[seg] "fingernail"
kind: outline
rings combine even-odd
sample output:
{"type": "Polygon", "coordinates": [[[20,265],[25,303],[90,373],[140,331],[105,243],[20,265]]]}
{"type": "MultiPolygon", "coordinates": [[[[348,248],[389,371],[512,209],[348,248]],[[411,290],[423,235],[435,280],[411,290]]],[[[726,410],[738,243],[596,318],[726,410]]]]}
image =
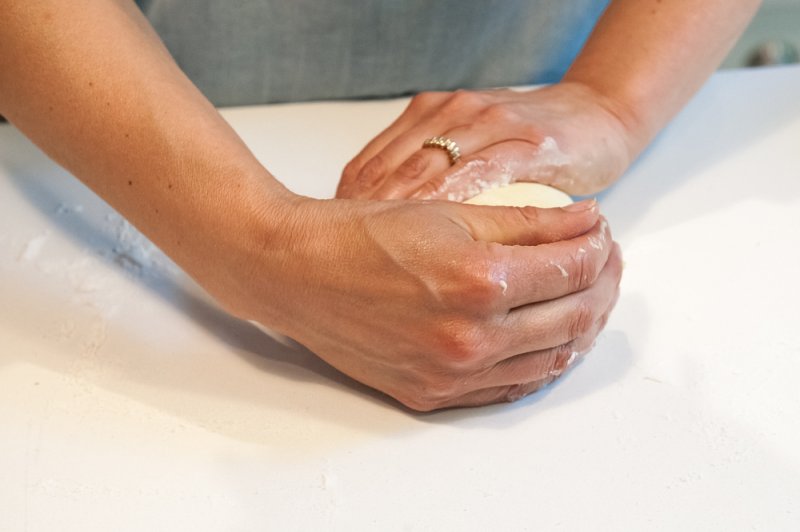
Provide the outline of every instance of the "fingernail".
{"type": "Polygon", "coordinates": [[[583,212],[591,210],[596,207],[597,201],[593,198],[591,199],[583,200],[579,202],[571,204],[561,208],[567,212],[583,212]]]}

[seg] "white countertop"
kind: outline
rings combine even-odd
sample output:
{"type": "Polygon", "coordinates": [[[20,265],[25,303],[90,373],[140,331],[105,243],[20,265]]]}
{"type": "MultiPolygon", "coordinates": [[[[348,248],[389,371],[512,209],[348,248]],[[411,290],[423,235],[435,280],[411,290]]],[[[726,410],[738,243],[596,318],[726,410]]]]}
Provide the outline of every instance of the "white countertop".
{"type": "MultiPolygon", "coordinates": [[[[415,416],[342,377],[309,354],[286,347],[216,309],[185,276],[110,209],[7,125],[0,126],[0,527],[1,531],[252,530],[800,530],[800,67],[718,74],[619,183],[600,198],[627,263],[619,303],[594,352],[562,381],[516,404],[415,416]]],[[[313,196],[331,196],[343,163],[403,108],[403,101],[246,107],[223,112],[260,158],[293,190],[313,196]]]]}

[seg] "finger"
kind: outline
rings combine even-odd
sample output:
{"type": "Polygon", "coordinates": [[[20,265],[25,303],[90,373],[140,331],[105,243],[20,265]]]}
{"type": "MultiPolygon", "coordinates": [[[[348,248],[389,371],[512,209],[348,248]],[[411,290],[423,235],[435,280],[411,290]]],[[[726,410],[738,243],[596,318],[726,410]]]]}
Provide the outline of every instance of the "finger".
{"type": "Polygon", "coordinates": [[[401,178],[395,175],[401,164],[405,163],[403,175],[414,176],[424,171],[427,165],[432,164],[445,170],[449,165],[449,155],[445,150],[434,148],[423,148],[423,142],[427,139],[440,135],[442,131],[450,129],[453,125],[450,121],[452,117],[442,114],[435,114],[410,128],[397,136],[392,140],[378,153],[363,165],[358,175],[355,179],[359,189],[356,199],[386,199],[375,195],[376,191],[381,189],[390,177],[401,178]]]}
{"type": "Polygon", "coordinates": [[[418,188],[410,192],[405,192],[405,197],[417,199],[446,199],[452,201],[464,201],[495,185],[519,181],[534,181],[544,184],[552,184],[558,176],[570,167],[570,159],[559,148],[554,139],[546,138],[538,145],[530,142],[516,139],[499,142],[469,153],[460,159],[458,164],[437,174],[431,174],[420,180],[418,188]]]}
{"type": "Polygon", "coordinates": [[[397,119],[368,143],[344,168],[340,182],[337,189],[337,197],[349,197],[365,185],[358,180],[364,165],[384,149],[391,142],[414,126],[434,113],[441,103],[447,99],[449,93],[443,92],[427,92],[419,94],[412,99],[407,107],[397,119]]]}
{"type": "Polygon", "coordinates": [[[498,369],[492,372],[491,376],[482,382],[485,387],[481,387],[433,406],[433,409],[480,406],[504,402],[514,402],[540,390],[561,377],[572,368],[593,348],[597,336],[604,328],[613,307],[613,303],[607,313],[595,323],[593,331],[583,337],[570,342],[561,347],[517,356],[499,363],[494,367],[498,369]]]}
{"type": "Polygon", "coordinates": [[[488,388],[476,390],[455,398],[446,401],[434,406],[433,409],[471,407],[508,402],[513,402],[523,398],[537,391],[546,386],[553,381],[556,377],[548,377],[543,380],[521,384],[488,388]]]}
{"type": "MultiPolygon", "coordinates": [[[[448,191],[436,198],[460,201],[476,195],[487,188],[502,183],[509,183],[517,177],[528,177],[520,174],[519,168],[527,171],[531,161],[542,154],[541,143],[545,140],[533,134],[530,128],[511,119],[490,116],[467,125],[449,130],[440,135],[453,140],[460,148],[461,158],[454,164],[443,150],[419,149],[397,167],[370,196],[374,199],[397,199],[408,198],[426,183],[444,175],[450,176],[447,182],[448,191]],[[492,156],[488,149],[499,143],[512,143],[514,158],[492,156]],[[462,189],[463,194],[446,195],[462,189]]],[[[498,150],[505,155],[508,149],[498,150]]],[[[501,108],[492,106],[489,110],[501,108]]],[[[445,181],[438,180],[440,185],[445,181]]]]}
{"type": "Polygon", "coordinates": [[[598,335],[603,330],[616,303],[619,294],[618,289],[603,313],[594,323],[591,328],[579,336],[559,346],[508,357],[499,354],[496,361],[487,360],[489,365],[466,380],[461,380],[459,384],[467,391],[457,396],[415,405],[418,410],[430,410],[459,406],[476,406],[519,399],[550,383],[576,364],[591,350],[598,335]]]}
{"type": "MultiPolygon", "coordinates": [[[[371,199],[402,199],[408,197],[426,182],[445,173],[471,179],[462,181],[461,186],[472,189],[473,195],[493,184],[500,182],[509,182],[510,169],[505,161],[498,159],[492,161],[473,156],[497,143],[510,140],[514,132],[509,124],[480,122],[458,127],[436,134],[454,141],[459,148],[460,156],[459,161],[452,161],[447,151],[436,148],[421,147],[419,137],[411,137],[415,132],[409,130],[409,149],[417,148],[390,173],[380,183],[370,194],[371,199]],[[490,173],[492,179],[485,179],[490,173]]],[[[528,144],[527,152],[533,157],[536,153],[536,144],[519,139],[519,144],[528,144]]]]}
{"type": "Polygon", "coordinates": [[[616,296],[603,314],[586,333],[568,342],[552,348],[520,354],[501,360],[478,374],[475,383],[476,387],[483,388],[505,386],[541,380],[550,377],[558,377],[578,363],[593,347],[597,337],[605,327],[616,302],[616,296]]]}
{"type": "Polygon", "coordinates": [[[594,198],[559,208],[514,207],[494,206],[466,205],[458,208],[462,216],[455,220],[477,241],[490,242],[511,246],[517,245],[528,246],[557,242],[577,237],[590,231],[600,220],[599,208],[594,198]]]}
{"type": "MultiPolygon", "coordinates": [[[[422,157],[412,155],[421,150],[423,142],[427,139],[479,121],[485,123],[491,113],[486,113],[487,109],[495,109],[499,107],[486,105],[495,96],[469,91],[457,91],[446,95],[434,104],[419,105],[426,108],[424,115],[414,126],[396,136],[368,161],[364,163],[355,179],[358,191],[351,197],[364,199],[371,198],[375,199],[373,192],[380,189],[381,185],[394,174],[402,163],[411,158],[406,165],[405,173],[416,176],[431,160],[438,160],[447,167],[448,155],[441,150],[432,149],[427,151],[439,151],[435,158],[429,153],[422,157]]],[[[463,139],[453,139],[465,143],[461,148],[469,152],[482,146],[480,139],[470,140],[475,135],[468,135],[463,139]]],[[[496,127],[486,129],[501,129],[496,127]]]]}
{"type": "Polygon", "coordinates": [[[622,262],[619,246],[615,243],[605,266],[594,284],[584,290],[557,299],[513,309],[506,317],[503,323],[492,336],[493,343],[498,346],[497,353],[487,358],[488,363],[497,362],[520,353],[543,350],[568,343],[593,331],[594,324],[612,309],[617,297],[622,269],[622,262]]]}
{"type": "Polygon", "coordinates": [[[606,264],[612,250],[610,229],[602,217],[589,232],[571,239],[531,246],[496,246],[493,251],[503,257],[499,259],[502,266],[494,270],[493,275],[501,283],[502,294],[496,304],[497,308],[506,309],[514,309],[539,302],[552,300],[582,291],[595,283],[606,264]]]}
{"type": "Polygon", "coordinates": [[[412,130],[402,139],[398,139],[398,144],[387,147],[384,154],[393,156],[392,163],[396,166],[392,169],[386,169],[385,175],[379,180],[375,182],[373,188],[368,191],[368,198],[373,199],[403,199],[407,197],[421,185],[426,176],[434,176],[442,173],[459,162],[451,160],[451,156],[447,150],[432,146],[428,147],[422,145],[424,140],[436,135],[452,140],[459,148],[460,157],[479,149],[484,146],[479,138],[464,136],[452,131],[444,133],[429,134],[436,126],[423,130],[416,131],[412,130]],[[400,142],[405,142],[405,145],[399,145],[400,142]]]}
{"type": "Polygon", "coordinates": [[[498,362],[480,374],[477,384],[482,388],[490,387],[505,386],[544,379],[548,377],[557,377],[563,373],[591,349],[597,336],[605,324],[610,309],[604,316],[597,320],[591,329],[581,336],[558,346],[542,350],[524,353],[507,358],[498,362]]]}

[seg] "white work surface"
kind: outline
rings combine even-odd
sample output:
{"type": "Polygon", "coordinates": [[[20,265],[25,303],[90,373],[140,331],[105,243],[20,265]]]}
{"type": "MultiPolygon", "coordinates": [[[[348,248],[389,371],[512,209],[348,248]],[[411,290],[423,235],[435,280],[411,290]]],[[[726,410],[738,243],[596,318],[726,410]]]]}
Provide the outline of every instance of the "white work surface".
{"type": "MultiPolygon", "coordinates": [[[[416,415],[339,375],[307,352],[279,344],[250,325],[222,314],[186,277],[106,205],[51,162],[9,125],[0,126],[0,527],[1,531],[254,530],[609,530],[800,530],[800,67],[718,74],[620,181],[600,199],[627,260],[619,304],[593,352],[560,382],[516,404],[416,415]]],[[[331,197],[342,165],[403,109],[404,100],[240,108],[222,112],[255,152],[292,190],[317,197],[331,197]]]]}

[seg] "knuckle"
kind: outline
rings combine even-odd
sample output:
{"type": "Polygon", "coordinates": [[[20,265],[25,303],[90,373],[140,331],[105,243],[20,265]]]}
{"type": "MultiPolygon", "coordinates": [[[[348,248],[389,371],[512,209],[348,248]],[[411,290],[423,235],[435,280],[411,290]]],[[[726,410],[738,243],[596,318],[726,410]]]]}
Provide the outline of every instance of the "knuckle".
{"type": "Polygon", "coordinates": [[[480,114],[480,121],[488,123],[513,123],[518,121],[518,115],[513,109],[506,105],[502,104],[494,104],[486,107],[480,114]]]}
{"type": "Polygon", "coordinates": [[[409,394],[405,395],[399,395],[395,398],[408,408],[418,412],[429,412],[436,409],[436,405],[419,394],[409,394]]]}
{"type": "Polygon", "coordinates": [[[541,128],[535,124],[517,119],[516,120],[517,124],[516,127],[519,133],[520,137],[534,144],[536,147],[537,152],[541,149],[540,147],[547,137],[547,134],[543,132],[541,128]]]}
{"type": "Polygon", "coordinates": [[[543,378],[552,377],[559,377],[568,367],[570,363],[575,357],[574,352],[576,354],[574,342],[570,341],[553,348],[548,361],[547,368],[547,374],[542,376],[543,378]]]}
{"type": "Polygon", "coordinates": [[[361,162],[354,159],[348,162],[345,166],[342,172],[342,182],[350,182],[354,181],[359,172],[361,168],[361,162]]]}
{"type": "Polygon", "coordinates": [[[386,174],[387,163],[384,156],[379,153],[362,166],[354,181],[364,185],[372,184],[380,180],[386,174]]]}
{"type": "Polygon", "coordinates": [[[457,90],[452,93],[448,99],[446,106],[454,112],[460,112],[471,111],[482,104],[482,98],[478,93],[464,90],[457,90]]]}
{"type": "Polygon", "coordinates": [[[413,180],[423,174],[430,164],[430,160],[429,153],[418,151],[411,156],[399,166],[396,173],[399,178],[407,180],[413,180]]]}
{"type": "Polygon", "coordinates": [[[436,334],[435,347],[444,368],[450,368],[468,364],[480,358],[482,351],[482,334],[478,326],[467,320],[452,320],[441,324],[436,334]]]}
{"type": "Polygon", "coordinates": [[[537,391],[542,385],[536,381],[531,383],[518,384],[509,386],[505,391],[503,399],[506,402],[512,403],[520,400],[537,391]]]}
{"type": "Polygon", "coordinates": [[[441,373],[437,374],[428,374],[420,378],[418,382],[413,386],[406,393],[399,396],[398,400],[408,407],[417,411],[426,412],[440,408],[460,395],[461,389],[456,378],[448,374],[441,373]]]}
{"type": "Polygon", "coordinates": [[[524,397],[524,395],[521,384],[517,384],[509,386],[504,392],[503,397],[504,402],[512,403],[517,401],[524,397]]]}
{"type": "Polygon", "coordinates": [[[541,209],[534,207],[514,207],[514,211],[519,218],[519,221],[527,225],[530,225],[536,227],[541,223],[541,209]]]}
{"type": "Polygon", "coordinates": [[[430,107],[435,104],[435,102],[439,100],[439,96],[436,92],[424,91],[426,92],[421,92],[413,96],[411,100],[409,105],[409,109],[424,109],[430,107]]]}
{"type": "Polygon", "coordinates": [[[570,276],[571,287],[572,291],[580,291],[586,289],[594,283],[599,274],[599,267],[595,258],[579,248],[577,252],[571,255],[571,270],[574,274],[570,276]]]}
{"type": "Polygon", "coordinates": [[[480,316],[487,316],[493,312],[500,303],[502,298],[502,286],[495,279],[502,268],[496,259],[480,256],[471,261],[461,269],[457,278],[457,289],[453,297],[452,303],[460,308],[468,310],[480,316]]]}
{"type": "Polygon", "coordinates": [[[580,337],[588,333],[591,329],[595,321],[594,311],[589,303],[585,300],[581,300],[571,312],[569,319],[568,331],[571,339],[580,337]]]}
{"type": "Polygon", "coordinates": [[[481,314],[492,309],[497,301],[500,293],[499,287],[488,278],[490,277],[482,272],[470,272],[467,276],[463,291],[463,301],[471,308],[481,314]]]}
{"type": "MultiPolygon", "coordinates": [[[[526,245],[534,244],[543,237],[549,237],[552,231],[548,228],[553,224],[547,222],[543,223],[542,218],[542,212],[540,208],[529,206],[523,207],[505,207],[502,215],[506,223],[511,227],[524,227],[529,228],[525,235],[521,237],[518,243],[526,245]]],[[[502,250],[503,246],[495,246],[498,250],[502,250]]]]}
{"type": "Polygon", "coordinates": [[[344,199],[353,198],[354,188],[351,184],[344,182],[340,182],[337,186],[335,193],[335,199],[344,199]]]}

